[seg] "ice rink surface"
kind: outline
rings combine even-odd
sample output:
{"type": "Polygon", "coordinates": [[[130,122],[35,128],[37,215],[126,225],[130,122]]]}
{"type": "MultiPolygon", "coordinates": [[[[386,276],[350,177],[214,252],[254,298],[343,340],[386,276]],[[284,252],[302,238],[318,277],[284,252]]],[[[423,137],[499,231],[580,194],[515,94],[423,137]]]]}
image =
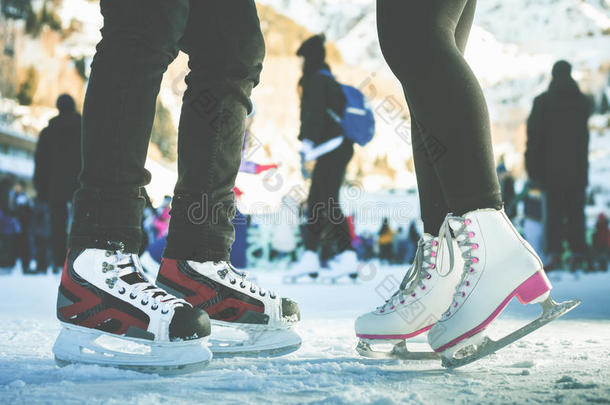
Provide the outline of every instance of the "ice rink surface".
{"type": "MultiPolygon", "coordinates": [[[[55,317],[56,288],[60,276],[22,276],[17,272],[0,278],[0,404],[71,403],[145,404],[204,403],[341,403],[377,404],[498,403],[610,403],[610,273],[550,273],[555,301],[582,297],[583,304],[565,317],[546,326],[493,356],[454,371],[442,369],[439,361],[422,361],[372,360],[359,357],[355,351],[356,340],[353,330],[353,322],[357,315],[370,310],[381,303],[395,282],[401,279],[405,267],[372,267],[362,272],[366,281],[340,283],[334,285],[308,282],[294,285],[283,285],[280,272],[250,271],[261,285],[294,299],[300,304],[303,320],[298,329],[303,338],[303,347],[298,351],[282,358],[262,359],[214,359],[205,371],[185,376],[164,377],[95,366],[72,366],[57,368],[50,350],[60,329],[55,317]]],[[[490,330],[492,338],[504,335],[539,315],[539,306],[524,307],[514,301],[490,330]]],[[[422,336],[408,346],[413,349],[427,349],[422,336]]]]}

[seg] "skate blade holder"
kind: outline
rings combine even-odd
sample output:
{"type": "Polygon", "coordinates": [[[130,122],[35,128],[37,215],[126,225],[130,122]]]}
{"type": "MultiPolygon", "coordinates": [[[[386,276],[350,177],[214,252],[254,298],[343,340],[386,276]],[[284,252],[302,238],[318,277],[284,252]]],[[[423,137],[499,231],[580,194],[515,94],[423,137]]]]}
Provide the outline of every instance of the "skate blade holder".
{"type": "Polygon", "coordinates": [[[262,325],[244,325],[239,327],[232,324],[220,321],[212,321],[213,331],[208,343],[208,347],[216,358],[246,357],[273,357],[282,356],[293,352],[299,349],[302,343],[300,336],[290,328],[268,328],[262,325]]]}
{"type": "Polygon", "coordinates": [[[423,360],[438,359],[439,355],[435,352],[423,351],[410,351],[407,349],[405,340],[393,339],[384,340],[378,339],[360,339],[355,350],[364,357],[376,359],[391,359],[414,360],[423,360]]]}
{"type": "Polygon", "coordinates": [[[539,303],[542,308],[542,313],[538,318],[513,332],[497,340],[492,339],[484,335],[484,329],[441,353],[442,367],[453,369],[466,365],[492,354],[531,333],[554,320],[560,317],[580,305],[582,301],[578,299],[557,303],[547,294],[546,298],[539,303]]]}
{"type": "Polygon", "coordinates": [[[64,325],[53,348],[56,364],[61,367],[77,364],[110,367],[152,374],[171,375],[190,373],[204,368],[211,360],[212,354],[204,345],[206,339],[201,339],[177,342],[156,342],[143,339],[116,336],[109,333],[89,329],[73,325],[64,325]]]}

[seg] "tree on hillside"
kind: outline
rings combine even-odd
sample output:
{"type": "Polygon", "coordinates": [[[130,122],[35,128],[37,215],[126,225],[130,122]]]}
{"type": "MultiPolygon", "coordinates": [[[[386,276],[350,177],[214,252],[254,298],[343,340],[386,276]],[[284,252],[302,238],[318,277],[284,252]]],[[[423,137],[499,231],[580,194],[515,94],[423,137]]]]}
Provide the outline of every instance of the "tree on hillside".
{"type": "Polygon", "coordinates": [[[33,66],[29,66],[26,71],[26,76],[23,82],[20,84],[18,92],[16,96],[18,101],[22,105],[31,105],[35,94],[38,87],[39,77],[37,70],[33,66]]]}

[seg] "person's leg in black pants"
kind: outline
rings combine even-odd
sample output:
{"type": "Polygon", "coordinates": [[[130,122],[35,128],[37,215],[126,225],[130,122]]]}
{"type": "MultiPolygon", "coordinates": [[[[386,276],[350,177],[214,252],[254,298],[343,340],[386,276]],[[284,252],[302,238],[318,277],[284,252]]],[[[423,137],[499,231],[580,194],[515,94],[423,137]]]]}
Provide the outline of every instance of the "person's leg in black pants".
{"type": "Polygon", "coordinates": [[[100,5],[104,20],[101,39],[94,58],[83,111],[82,155],[83,167],[80,177],[80,187],[74,198],[74,217],[69,246],[74,249],[91,248],[108,248],[108,242],[121,242],[128,253],[137,253],[140,246],[141,234],[141,218],[145,200],[140,189],[150,181],[150,174],[144,167],[155,112],[156,100],[163,74],[178,52],[178,42],[185,30],[189,9],[189,0],[177,0],[169,2],[161,0],[101,0],[100,5]]]}
{"type": "MultiPolygon", "coordinates": [[[[433,165],[442,150],[435,152],[434,138],[424,139],[412,109],[410,107],[411,123],[411,141],[419,195],[421,216],[425,232],[432,235],[436,235],[445,217],[450,210],[444,197],[440,181],[433,165]],[[431,151],[429,154],[426,144],[426,140],[431,151]]],[[[455,42],[462,55],[466,47],[476,7],[476,1],[469,1],[465,7],[460,18],[455,31],[455,42]]]]}
{"type": "Polygon", "coordinates": [[[475,5],[474,0],[433,0],[425,2],[378,0],[378,30],[383,53],[391,69],[401,82],[416,126],[413,141],[420,197],[424,219],[432,225],[426,225],[426,231],[437,233],[436,227],[446,214],[446,209],[458,215],[480,208],[501,208],[502,204],[492,151],[489,118],[481,88],[465,60],[462,53],[472,21],[475,5]],[[441,194],[447,205],[438,202],[441,194]]]}
{"type": "MultiPolygon", "coordinates": [[[[317,251],[322,245],[327,246],[332,245],[331,249],[326,250],[335,254],[351,249],[351,240],[348,223],[339,205],[339,192],[345,177],[346,168],[353,155],[353,143],[344,140],[344,143],[335,150],[319,158],[314,168],[308,202],[308,221],[305,239],[305,249],[313,251],[317,251]]],[[[322,257],[327,260],[330,257],[322,257]]]]}
{"type": "Polygon", "coordinates": [[[255,4],[250,0],[228,1],[205,1],[193,0],[185,33],[180,42],[181,47],[189,56],[189,66],[191,70],[186,80],[188,87],[184,96],[179,130],[178,151],[178,166],[179,176],[172,205],[170,226],[164,258],[200,261],[228,261],[230,249],[234,239],[234,230],[231,220],[235,214],[233,186],[240,166],[246,115],[251,109],[250,95],[254,86],[258,83],[265,51],[265,47],[255,4]]]}
{"type": "Polygon", "coordinates": [[[67,239],[67,232],[68,210],[66,203],[57,202],[51,204],[50,209],[52,242],[53,264],[54,265],[53,272],[58,272],[63,266],[65,260],[67,249],[66,243],[67,239]]]}

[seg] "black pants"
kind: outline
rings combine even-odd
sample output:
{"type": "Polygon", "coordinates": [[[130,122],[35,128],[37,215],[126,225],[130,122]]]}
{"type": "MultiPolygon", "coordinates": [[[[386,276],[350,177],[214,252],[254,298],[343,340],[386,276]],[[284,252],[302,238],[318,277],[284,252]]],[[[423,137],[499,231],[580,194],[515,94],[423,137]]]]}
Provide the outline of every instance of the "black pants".
{"type": "Polygon", "coordinates": [[[142,211],[145,203],[141,190],[151,179],[144,167],[155,110],[155,104],[163,74],[181,49],[188,54],[190,72],[187,77],[179,128],[178,151],[178,180],[172,205],[171,220],[165,256],[193,260],[226,260],[235,234],[230,220],[234,214],[234,183],[240,163],[245,117],[251,106],[249,98],[252,89],[258,82],[264,56],[264,44],[254,0],[215,1],[191,0],[101,0],[101,9],[104,19],[101,42],[97,46],[83,112],[83,168],[80,178],[81,185],[74,198],[74,220],[70,243],[71,247],[105,247],[109,241],[123,242],[126,251],[136,253],[140,247],[142,211]]]}
{"type": "Polygon", "coordinates": [[[51,242],[53,257],[53,263],[56,269],[63,267],[67,250],[67,234],[68,212],[67,202],[51,202],[50,207],[51,233],[51,242]]]}
{"type": "Polygon", "coordinates": [[[489,115],[481,88],[463,56],[474,15],[477,0],[438,0],[416,1],[377,0],[378,32],[383,54],[390,67],[402,84],[411,113],[412,127],[412,145],[425,231],[436,235],[446,214],[452,212],[458,215],[479,208],[502,208],[500,190],[495,169],[491,140],[489,115]]]}
{"type": "Polygon", "coordinates": [[[582,256],[586,255],[585,228],[585,190],[582,188],[546,190],[545,205],[546,212],[545,225],[546,246],[548,254],[561,254],[563,250],[562,244],[564,240],[568,241],[570,249],[574,254],[582,256]]]}
{"type": "Polygon", "coordinates": [[[316,251],[321,247],[323,259],[346,250],[351,249],[351,238],[348,224],[339,204],[339,191],[345,177],[346,168],[353,155],[353,144],[345,140],[338,148],[320,157],[317,161],[313,171],[307,206],[308,212],[308,220],[305,232],[305,249],[316,251]]]}

